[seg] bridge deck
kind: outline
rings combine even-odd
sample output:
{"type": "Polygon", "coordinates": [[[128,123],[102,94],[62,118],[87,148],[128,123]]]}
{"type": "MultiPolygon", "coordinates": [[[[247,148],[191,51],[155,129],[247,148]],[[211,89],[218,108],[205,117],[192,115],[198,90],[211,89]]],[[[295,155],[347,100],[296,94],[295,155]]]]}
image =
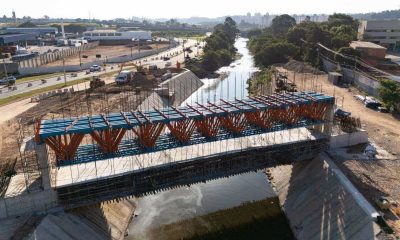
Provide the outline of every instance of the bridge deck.
{"type": "Polygon", "coordinates": [[[104,179],[111,178],[151,168],[161,168],[170,164],[224,154],[238,152],[245,149],[247,150],[252,148],[256,149],[274,145],[289,145],[296,142],[305,142],[308,140],[314,140],[324,138],[323,134],[311,132],[305,128],[299,128],[297,129],[280,131],[231,139],[227,139],[216,142],[212,142],[182,147],[156,152],[145,153],[145,154],[107,159],[61,167],[57,168],[55,184],[54,187],[58,188],[104,179]]]}

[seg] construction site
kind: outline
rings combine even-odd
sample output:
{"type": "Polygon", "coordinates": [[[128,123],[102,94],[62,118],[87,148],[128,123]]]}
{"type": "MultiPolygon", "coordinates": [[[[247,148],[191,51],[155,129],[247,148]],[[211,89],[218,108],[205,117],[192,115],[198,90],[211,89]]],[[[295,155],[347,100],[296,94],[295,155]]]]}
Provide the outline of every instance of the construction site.
{"type": "Polygon", "coordinates": [[[133,78],[121,84],[110,78],[93,77],[91,81],[68,90],[39,96],[33,106],[1,125],[0,137],[1,185],[0,215],[4,222],[2,230],[14,239],[34,233],[44,238],[72,236],[78,238],[84,235],[91,239],[120,239],[126,236],[127,227],[134,219],[137,198],[178,188],[257,171],[264,170],[277,194],[281,207],[295,236],[301,235],[309,239],[316,239],[321,235],[312,229],[323,229],[328,237],[355,236],[359,239],[370,239],[390,233],[397,226],[395,208],[385,211],[386,222],[374,207],[377,196],[386,194],[397,200],[398,194],[395,182],[381,182],[380,168],[387,170],[390,163],[393,168],[390,172],[395,175],[397,167],[394,161],[398,142],[388,143],[378,137],[372,137],[378,148],[371,159],[365,149],[369,146],[368,134],[360,128],[373,129],[384,123],[388,134],[393,122],[388,115],[381,124],[362,117],[362,110],[349,90],[335,88],[328,80],[326,75],[310,67],[292,63],[277,67],[273,82],[255,94],[245,92],[247,79],[240,77],[242,65],[238,64],[220,79],[201,80],[179,64],[162,69],[152,66],[141,66],[131,62],[120,66],[119,76],[125,69],[133,78]],[[375,182],[379,186],[374,193],[364,179],[375,182]],[[377,146],[390,146],[389,153],[377,146]],[[309,221],[303,217],[309,214],[314,217],[309,221]],[[192,96],[197,92],[203,94],[202,98],[192,96]],[[333,194],[327,194],[323,189],[330,189],[333,194]],[[341,210],[349,213],[340,215],[341,210]],[[323,222],[327,215],[332,217],[323,222]],[[335,111],[338,106],[342,112],[335,111]],[[234,88],[234,95],[229,93],[234,88]]]}

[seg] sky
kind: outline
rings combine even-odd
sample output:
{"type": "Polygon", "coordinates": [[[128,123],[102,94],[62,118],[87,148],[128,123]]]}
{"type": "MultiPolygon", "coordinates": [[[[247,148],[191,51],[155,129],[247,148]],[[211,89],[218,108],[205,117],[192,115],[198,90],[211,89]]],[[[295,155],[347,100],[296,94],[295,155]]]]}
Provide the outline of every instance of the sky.
{"type": "Polygon", "coordinates": [[[346,13],[357,13],[376,12],[387,10],[400,9],[400,0],[244,0],[153,0],[149,1],[127,0],[116,0],[112,1],[96,0],[20,0],[1,0],[0,16],[6,15],[10,18],[12,10],[15,10],[17,17],[29,16],[37,18],[47,15],[53,18],[88,18],[105,19],[140,17],[147,18],[185,18],[193,16],[206,17],[216,17],[232,15],[243,15],[249,12],[253,14],[256,12],[275,14],[304,14],[323,13],[330,14],[335,12],[346,13]]]}

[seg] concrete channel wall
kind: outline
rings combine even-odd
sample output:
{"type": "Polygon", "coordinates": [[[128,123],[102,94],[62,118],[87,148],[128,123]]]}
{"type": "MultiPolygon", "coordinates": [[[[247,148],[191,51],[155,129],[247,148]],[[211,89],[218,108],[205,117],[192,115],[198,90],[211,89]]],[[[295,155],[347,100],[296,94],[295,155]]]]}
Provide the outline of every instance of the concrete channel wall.
{"type": "Polygon", "coordinates": [[[51,209],[58,206],[57,193],[53,190],[49,190],[45,191],[41,191],[30,193],[25,193],[17,196],[5,198],[0,198],[0,219],[27,214],[27,213],[38,212],[47,212],[51,209]]]}
{"type": "Polygon", "coordinates": [[[321,58],[323,65],[324,70],[327,72],[335,71],[338,67],[339,66],[342,71],[343,77],[345,81],[354,85],[361,90],[373,96],[378,97],[378,90],[380,86],[379,80],[367,74],[357,70],[350,68],[349,67],[340,65],[340,64],[329,59],[324,57],[321,57],[321,58]]]}
{"type": "Polygon", "coordinates": [[[277,190],[279,199],[296,239],[301,240],[346,239],[357,239],[370,240],[375,239],[380,230],[374,219],[379,215],[375,210],[356,189],[345,176],[325,154],[321,154],[320,156],[310,161],[306,161],[298,162],[292,165],[278,167],[269,169],[269,173],[272,179],[273,184],[277,190]]]}

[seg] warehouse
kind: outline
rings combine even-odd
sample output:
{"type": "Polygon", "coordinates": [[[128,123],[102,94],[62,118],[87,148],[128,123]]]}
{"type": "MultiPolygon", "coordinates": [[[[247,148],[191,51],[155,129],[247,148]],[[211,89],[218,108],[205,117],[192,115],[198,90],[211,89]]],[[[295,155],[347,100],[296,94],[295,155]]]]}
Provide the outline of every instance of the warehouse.
{"type": "Polygon", "coordinates": [[[0,34],[0,46],[10,46],[21,45],[25,45],[28,43],[26,42],[36,41],[36,37],[34,35],[30,34],[0,34]]]}
{"type": "Polygon", "coordinates": [[[35,36],[36,37],[38,37],[50,34],[50,35],[54,35],[58,34],[58,29],[54,27],[40,27],[36,28],[7,28],[6,31],[8,33],[16,33],[27,34],[31,34],[35,36]]]}
{"type": "Polygon", "coordinates": [[[130,43],[138,39],[143,40],[150,40],[152,39],[150,31],[125,31],[103,30],[95,30],[93,31],[88,31],[83,34],[84,38],[93,41],[105,41],[109,42],[113,41],[123,43],[130,43]]]}

